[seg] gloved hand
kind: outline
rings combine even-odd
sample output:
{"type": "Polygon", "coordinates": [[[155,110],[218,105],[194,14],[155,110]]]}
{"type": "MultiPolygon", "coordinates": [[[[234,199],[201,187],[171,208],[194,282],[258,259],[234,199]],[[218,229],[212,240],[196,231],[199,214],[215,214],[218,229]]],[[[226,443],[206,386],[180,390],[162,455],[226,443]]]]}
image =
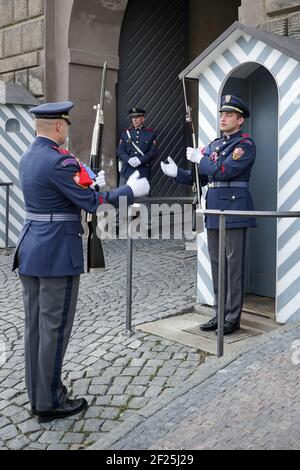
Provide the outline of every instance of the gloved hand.
{"type": "Polygon", "coordinates": [[[200,151],[200,150],[189,147],[188,147],[186,151],[187,160],[192,161],[190,162],[195,163],[199,164],[203,156],[200,151]]]}
{"type": "Polygon", "coordinates": [[[146,177],[140,178],[139,171],[135,171],[128,179],[126,184],[131,187],[132,191],[133,191],[134,197],[139,197],[144,196],[148,194],[150,190],[150,185],[146,177]]]}
{"type": "Polygon", "coordinates": [[[167,159],[169,163],[167,163],[161,162],[161,168],[164,174],[167,176],[176,178],[178,173],[178,167],[171,157],[169,156],[167,159]]]}
{"type": "Polygon", "coordinates": [[[94,182],[91,186],[90,185],[91,189],[94,189],[97,185],[100,188],[104,187],[106,184],[105,175],[105,171],[103,170],[101,170],[98,174],[94,182]]]}
{"type": "Polygon", "coordinates": [[[141,165],[141,162],[139,158],[137,157],[133,157],[128,160],[129,165],[133,167],[134,168],[135,168],[141,165]]]}

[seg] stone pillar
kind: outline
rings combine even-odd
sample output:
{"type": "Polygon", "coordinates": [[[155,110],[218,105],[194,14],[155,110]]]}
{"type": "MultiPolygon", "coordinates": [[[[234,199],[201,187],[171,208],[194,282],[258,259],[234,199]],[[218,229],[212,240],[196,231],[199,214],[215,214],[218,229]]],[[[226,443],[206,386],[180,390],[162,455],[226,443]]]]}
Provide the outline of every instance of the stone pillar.
{"type": "Polygon", "coordinates": [[[253,27],[256,27],[261,24],[265,21],[265,0],[242,0],[241,5],[239,9],[239,21],[253,27]]]}
{"type": "Polygon", "coordinates": [[[74,0],[70,21],[68,44],[69,50],[68,61],[69,99],[76,102],[76,111],[74,115],[70,142],[72,150],[84,161],[88,162],[91,148],[92,133],[95,119],[95,112],[92,107],[99,102],[102,72],[104,61],[108,62],[108,70],[104,112],[105,122],[103,140],[103,166],[106,172],[108,182],[111,187],[116,185],[116,148],[117,144],[116,127],[117,108],[116,97],[116,90],[118,78],[119,62],[119,40],[122,23],[128,0],[112,0],[108,1],[88,0],[74,0]]]}

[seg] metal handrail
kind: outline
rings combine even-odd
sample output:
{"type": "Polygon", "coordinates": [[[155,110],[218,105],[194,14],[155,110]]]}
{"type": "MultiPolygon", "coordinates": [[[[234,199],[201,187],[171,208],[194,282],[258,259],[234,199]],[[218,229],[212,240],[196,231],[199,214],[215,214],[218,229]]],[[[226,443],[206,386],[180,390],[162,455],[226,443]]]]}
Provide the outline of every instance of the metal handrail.
{"type": "Polygon", "coordinates": [[[9,243],[9,194],[10,186],[12,186],[15,184],[12,182],[4,182],[0,181],[0,187],[6,187],[6,214],[5,219],[6,217],[5,228],[5,253],[8,253],[9,243]]]}
{"type": "Polygon", "coordinates": [[[199,212],[204,215],[219,216],[219,248],[218,293],[218,336],[217,340],[218,342],[217,351],[218,357],[222,357],[224,353],[224,324],[225,302],[225,248],[226,226],[226,217],[229,216],[249,217],[274,218],[300,218],[300,211],[279,212],[269,211],[230,211],[208,210],[200,210],[199,212]]]}

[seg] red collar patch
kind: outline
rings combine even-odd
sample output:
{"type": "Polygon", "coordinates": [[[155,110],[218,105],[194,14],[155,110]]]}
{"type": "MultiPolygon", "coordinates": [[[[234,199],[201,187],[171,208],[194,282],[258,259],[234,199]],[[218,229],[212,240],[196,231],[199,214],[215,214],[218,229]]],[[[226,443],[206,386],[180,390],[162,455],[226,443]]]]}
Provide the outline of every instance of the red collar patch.
{"type": "Polygon", "coordinates": [[[53,146],[51,146],[51,147],[59,152],[62,156],[68,155],[71,153],[67,150],[59,147],[53,146]]]}

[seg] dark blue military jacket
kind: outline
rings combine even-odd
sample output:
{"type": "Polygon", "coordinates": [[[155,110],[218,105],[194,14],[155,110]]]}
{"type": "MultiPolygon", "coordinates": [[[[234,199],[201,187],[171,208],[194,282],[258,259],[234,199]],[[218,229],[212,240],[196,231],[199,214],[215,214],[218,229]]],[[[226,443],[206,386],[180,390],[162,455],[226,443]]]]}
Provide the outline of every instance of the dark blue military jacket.
{"type": "Polygon", "coordinates": [[[42,277],[56,277],[77,275],[84,272],[84,267],[82,238],[83,230],[80,220],[80,214],[81,208],[93,214],[101,203],[118,204],[119,196],[127,196],[129,204],[132,204],[134,199],[132,190],[128,185],[110,192],[96,192],[87,185],[83,184],[80,178],[80,164],[74,156],[65,151],[58,148],[55,142],[47,138],[38,136],[20,160],[20,180],[27,212],[35,214],[78,214],[78,222],[41,222],[26,219],[18,241],[14,262],[13,269],[19,268],[19,273],[23,275],[42,277]]]}
{"type": "MultiPolygon", "coordinates": [[[[247,135],[237,131],[237,133],[217,139],[201,150],[204,156],[201,160],[199,166],[199,171],[202,186],[214,182],[240,182],[244,183],[249,182],[251,172],[256,156],[256,147],[254,141],[247,135]]],[[[206,208],[214,210],[236,210],[249,211],[253,210],[253,204],[251,195],[248,187],[230,187],[230,183],[227,187],[219,187],[208,189],[206,197],[206,208]]],[[[254,218],[237,217],[226,217],[226,228],[253,227],[257,226],[254,218]]],[[[177,183],[192,184],[192,175],[190,171],[178,168],[177,183]]],[[[207,229],[218,229],[219,225],[218,217],[210,216],[206,216],[206,225],[207,229]]]]}
{"type": "Polygon", "coordinates": [[[151,173],[151,163],[157,155],[157,144],[154,130],[143,127],[139,129],[132,128],[128,130],[130,134],[130,140],[127,134],[127,130],[123,130],[117,152],[118,157],[122,162],[122,167],[120,175],[127,178],[138,169],[141,177],[147,177],[149,180],[151,173]],[[136,168],[131,167],[128,163],[128,160],[134,157],[138,157],[142,164],[136,168]],[[132,144],[134,142],[144,154],[144,157],[136,150],[132,144]]]}

